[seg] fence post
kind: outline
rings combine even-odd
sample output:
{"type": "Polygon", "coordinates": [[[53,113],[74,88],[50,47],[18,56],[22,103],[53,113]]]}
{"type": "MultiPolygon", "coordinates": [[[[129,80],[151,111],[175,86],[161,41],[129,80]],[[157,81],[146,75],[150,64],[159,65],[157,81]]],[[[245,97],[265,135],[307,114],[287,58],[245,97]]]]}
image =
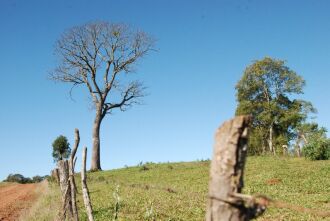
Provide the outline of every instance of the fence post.
{"type": "Polygon", "coordinates": [[[89,221],[94,221],[94,219],[92,213],[93,213],[91,201],[89,195],[89,191],[87,186],[86,177],[86,163],[87,147],[86,147],[83,149],[82,162],[81,178],[82,184],[82,190],[83,198],[86,210],[86,211],[88,218],[89,221]]]}
{"type": "Polygon", "coordinates": [[[246,154],[247,156],[248,129],[250,121],[250,116],[238,116],[231,120],[225,122],[216,132],[214,150],[210,171],[209,192],[209,196],[207,208],[206,221],[241,221],[250,219],[250,215],[241,198],[237,197],[237,194],[241,193],[244,183],[243,182],[243,176],[246,154]]]}
{"type": "Polygon", "coordinates": [[[62,207],[60,217],[61,215],[61,220],[66,220],[67,215],[68,216],[70,220],[72,217],[72,208],[70,183],[69,176],[69,168],[68,161],[66,160],[61,160],[59,161],[58,162],[58,166],[60,182],[60,187],[62,195],[62,207]]]}
{"type": "Polygon", "coordinates": [[[75,157],[79,144],[80,140],[79,131],[78,129],[75,129],[75,142],[74,147],[71,153],[71,155],[69,161],[69,176],[71,192],[71,195],[73,218],[74,221],[78,221],[79,219],[77,206],[76,201],[76,194],[77,190],[75,181],[74,172],[74,168],[75,164],[74,162],[76,158],[75,157]]]}
{"type": "Polygon", "coordinates": [[[59,178],[59,172],[58,168],[54,168],[51,172],[51,176],[58,185],[60,183],[59,178]]]}

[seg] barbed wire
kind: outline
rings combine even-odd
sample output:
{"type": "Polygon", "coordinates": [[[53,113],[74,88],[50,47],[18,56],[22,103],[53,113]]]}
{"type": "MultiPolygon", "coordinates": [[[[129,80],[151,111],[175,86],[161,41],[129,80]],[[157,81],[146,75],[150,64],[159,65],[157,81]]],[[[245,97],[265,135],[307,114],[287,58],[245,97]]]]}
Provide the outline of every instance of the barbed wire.
{"type": "Polygon", "coordinates": [[[209,198],[221,201],[225,203],[227,203],[238,206],[241,206],[243,201],[247,204],[249,208],[253,208],[258,212],[258,216],[263,213],[263,211],[267,208],[272,207],[282,209],[289,209],[298,212],[308,213],[309,214],[324,218],[329,217],[330,217],[330,211],[325,211],[314,209],[304,207],[295,205],[285,202],[277,200],[275,200],[267,196],[260,194],[256,194],[252,196],[239,193],[236,193],[227,199],[223,199],[212,196],[209,197],[209,198]]]}

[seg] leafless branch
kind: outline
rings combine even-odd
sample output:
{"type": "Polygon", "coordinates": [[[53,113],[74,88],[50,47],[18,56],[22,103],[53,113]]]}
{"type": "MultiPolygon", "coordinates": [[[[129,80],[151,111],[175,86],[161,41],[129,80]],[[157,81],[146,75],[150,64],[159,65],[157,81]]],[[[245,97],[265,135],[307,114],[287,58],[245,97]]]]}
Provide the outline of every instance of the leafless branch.
{"type": "Polygon", "coordinates": [[[124,24],[112,24],[105,22],[95,22],[72,28],[63,34],[61,38],[57,41],[55,51],[60,60],[59,66],[51,73],[51,80],[69,83],[73,84],[73,87],[80,85],[86,85],[87,89],[95,104],[101,106],[102,110],[109,114],[113,109],[118,108],[123,111],[134,104],[139,103],[137,99],[143,97],[142,89],[144,89],[141,83],[135,82],[130,83],[124,90],[119,89],[119,76],[123,73],[129,73],[134,71],[136,63],[149,52],[153,50],[154,40],[144,32],[140,31],[136,31],[124,24]],[[112,96],[112,91],[119,91],[122,96],[122,100],[117,103],[112,103],[108,101],[112,96]]]}
{"type": "Polygon", "coordinates": [[[130,107],[135,104],[140,104],[140,99],[146,95],[142,92],[146,89],[145,88],[141,82],[135,81],[129,84],[124,90],[121,90],[121,100],[118,102],[108,102],[104,104],[103,112],[102,115],[111,114],[113,110],[117,108],[121,110],[121,111],[125,111],[130,107]]]}

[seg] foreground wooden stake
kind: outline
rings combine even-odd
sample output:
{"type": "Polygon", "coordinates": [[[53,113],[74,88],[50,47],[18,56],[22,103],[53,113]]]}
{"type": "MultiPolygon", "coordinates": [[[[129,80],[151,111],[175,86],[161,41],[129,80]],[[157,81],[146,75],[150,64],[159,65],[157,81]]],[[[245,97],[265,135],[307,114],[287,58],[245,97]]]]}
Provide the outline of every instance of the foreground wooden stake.
{"type": "Polygon", "coordinates": [[[217,131],[215,137],[215,142],[213,156],[210,170],[209,193],[209,197],[206,217],[206,221],[238,221],[249,220],[256,216],[258,208],[254,208],[254,205],[248,207],[245,202],[240,196],[243,186],[243,176],[246,154],[247,154],[248,132],[248,128],[250,121],[250,117],[246,116],[239,116],[224,123],[217,131]]]}
{"type": "Polygon", "coordinates": [[[86,210],[86,211],[88,218],[89,221],[94,221],[93,214],[92,214],[93,212],[91,202],[89,195],[89,193],[86,180],[86,162],[87,148],[86,146],[83,150],[82,165],[81,176],[82,186],[82,190],[83,198],[86,210]]]}
{"type": "Polygon", "coordinates": [[[72,214],[71,195],[71,191],[69,177],[69,168],[68,161],[66,160],[60,160],[57,165],[58,165],[59,178],[60,182],[60,187],[62,195],[62,202],[61,215],[60,213],[61,218],[60,219],[65,221],[67,216],[70,220],[72,218],[72,214]]]}
{"type": "Polygon", "coordinates": [[[69,177],[71,193],[72,209],[73,215],[73,219],[74,221],[78,221],[79,219],[77,206],[76,201],[76,194],[77,190],[75,181],[74,172],[74,168],[75,164],[74,162],[76,158],[75,157],[79,144],[80,140],[79,131],[78,129],[75,129],[75,142],[73,150],[72,149],[71,155],[69,161],[69,177]]]}

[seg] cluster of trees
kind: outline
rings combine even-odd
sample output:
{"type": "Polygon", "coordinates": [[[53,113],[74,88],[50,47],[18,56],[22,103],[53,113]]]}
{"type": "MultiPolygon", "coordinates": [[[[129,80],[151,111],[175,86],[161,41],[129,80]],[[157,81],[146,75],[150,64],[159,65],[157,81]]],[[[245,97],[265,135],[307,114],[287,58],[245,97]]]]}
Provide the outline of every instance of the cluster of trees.
{"type": "Polygon", "coordinates": [[[38,183],[42,181],[48,177],[49,176],[38,176],[38,175],[31,178],[27,177],[22,176],[24,175],[18,174],[9,174],[5,180],[3,181],[6,182],[14,182],[23,184],[30,183],[38,183]]]}
{"type": "Polygon", "coordinates": [[[327,137],[325,128],[320,127],[315,123],[308,123],[309,114],[317,112],[311,102],[294,98],[295,95],[302,94],[305,82],[302,77],[285,65],[285,61],[275,59],[267,57],[263,59],[256,61],[251,65],[246,68],[242,77],[236,86],[238,105],[236,111],[236,115],[252,115],[253,120],[249,146],[249,150],[250,154],[262,154],[266,153],[277,154],[282,154],[289,151],[295,151],[298,156],[302,153],[307,157],[314,160],[330,158],[330,143],[327,137]]]}

